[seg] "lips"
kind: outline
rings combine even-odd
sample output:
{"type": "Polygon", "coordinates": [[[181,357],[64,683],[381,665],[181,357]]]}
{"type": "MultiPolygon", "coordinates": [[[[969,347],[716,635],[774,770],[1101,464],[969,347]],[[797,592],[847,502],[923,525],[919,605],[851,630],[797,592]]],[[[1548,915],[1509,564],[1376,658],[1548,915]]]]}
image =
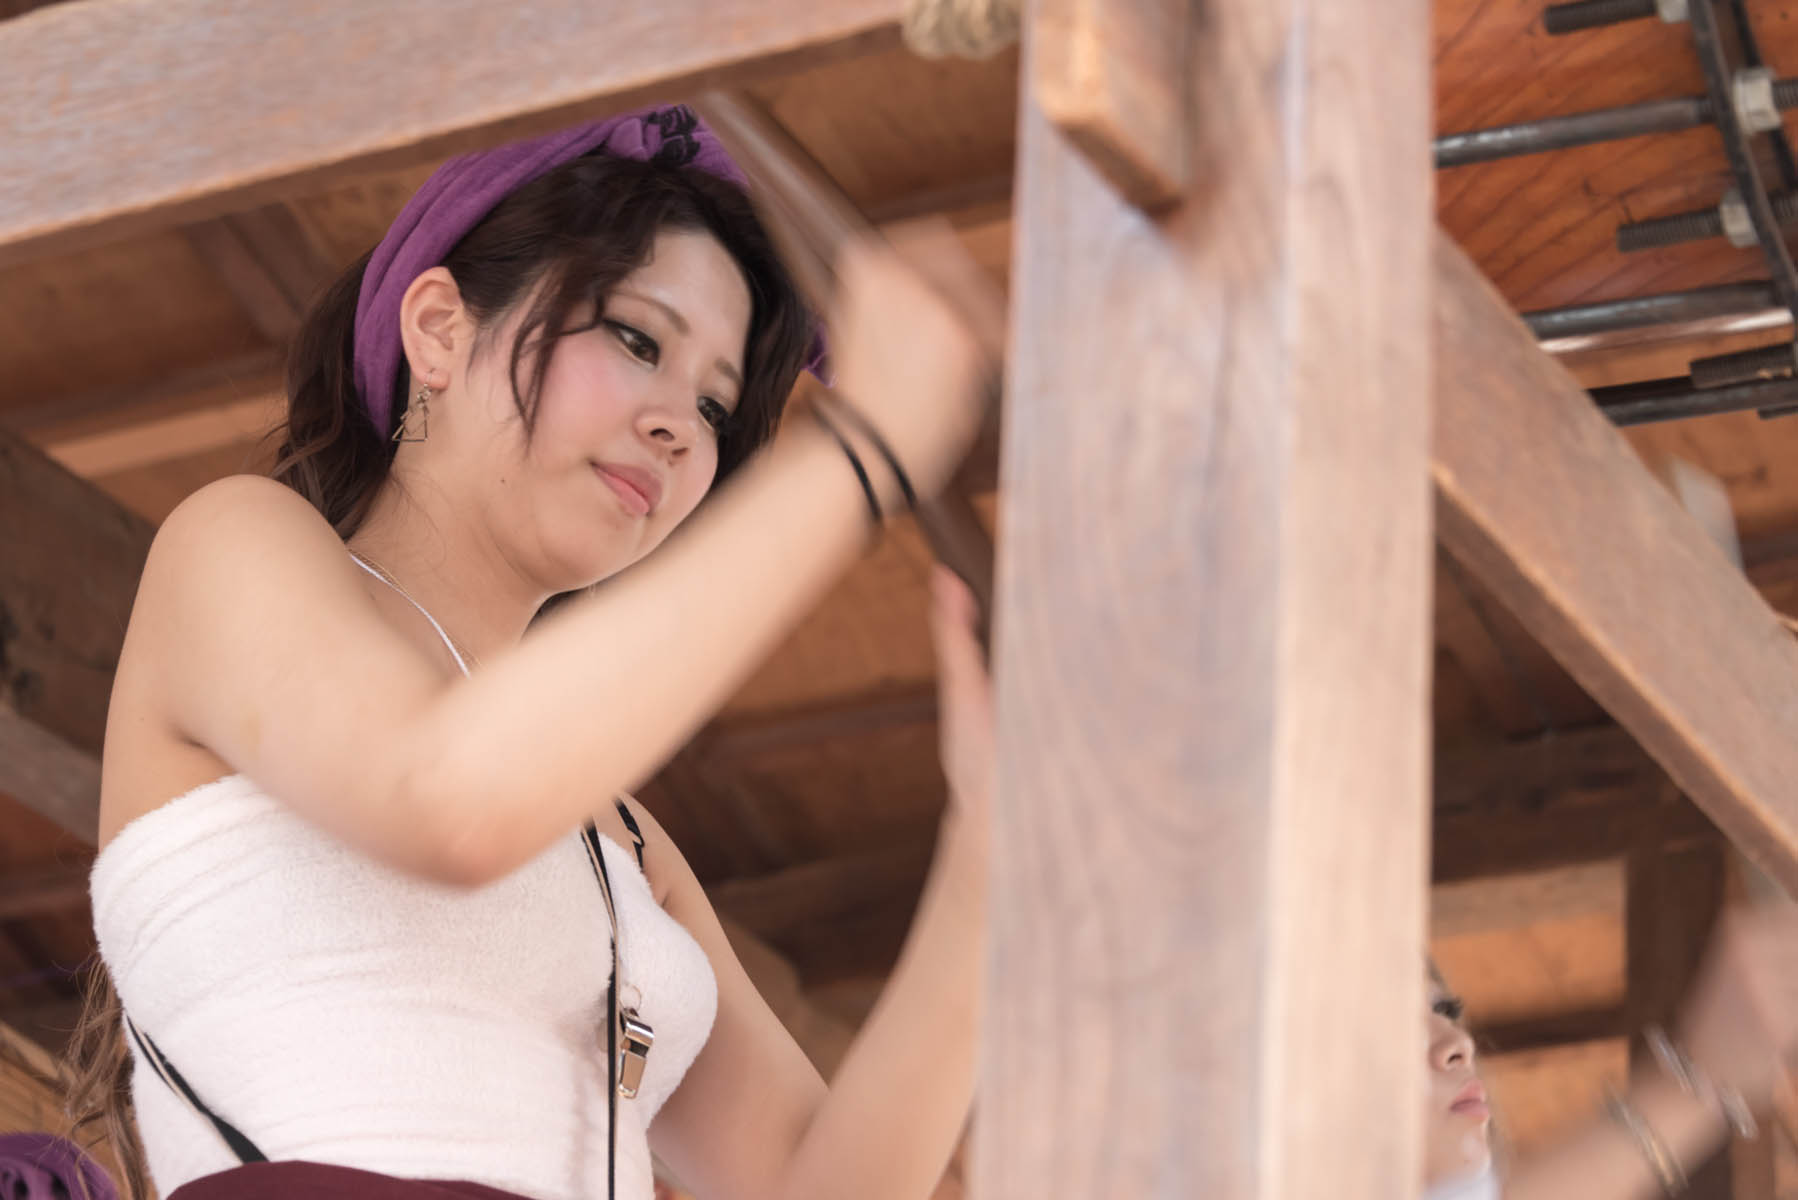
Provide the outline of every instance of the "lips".
{"type": "Polygon", "coordinates": [[[1486,1090],[1476,1078],[1463,1087],[1450,1106],[1450,1111],[1460,1115],[1483,1120],[1490,1116],[1490,1112],[1486,1090]]]}
{"type": "Polygon", "coordinates": [[[654,473],[643,468],[617,463],[597,463],[593,467],[602,480],[611,488],[628,510],[639,516],[644,516],[654,511],[661,499],[662,483],[654,473]]]}

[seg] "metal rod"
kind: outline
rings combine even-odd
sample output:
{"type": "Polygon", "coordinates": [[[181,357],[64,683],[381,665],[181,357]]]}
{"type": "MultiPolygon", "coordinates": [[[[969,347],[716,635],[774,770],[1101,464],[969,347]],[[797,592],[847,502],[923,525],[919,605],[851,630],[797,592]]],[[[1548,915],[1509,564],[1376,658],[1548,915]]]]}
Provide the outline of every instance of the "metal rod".
{"type": "Polygon", "coordinates": [[[1714,120],[1708,97],[1696,96],[1658,100],[1439,136],[1433,143],[1436,167],[1445,168],[1658,133],[1674,132],[1709,124],[1714,120]]]}
{"type": "Polygon", "coordinates": [[[1761,380],[1790,379],[1798,370],[1798,358],[1794,358],[1795,348],[1790,341],[1774,345],[1696,359],[1689,363],[1689,374],[1693,385],[1701,389],[1711,389],[1761,380]]]}
{"type": "Polygon", "coordinates": [[[1642,383],[1593,389],[1591,395],[1603,413],[1617,426],[1626,426],[1724,413],[1755,410],[1774,410],[1787,405],[1798,406],[1798,379],[1759,381],[1712,389],[1695,388],[1688,376],[1642,383]]]}
{"type": "Polygon", "coordinates": [[[1700,289],[1540,310],[1523,314],[1524,321],[1539,340],[1579,337],[1717,318],[1760,313],[1779,306],[1777,291],[1770,282],[1713,286],[1700,289]]]}
{"type": "Polygon", "coordinates": [[[1755,153],[1754,138],[1732,101],[1732,83],[1743,52],[1743,27],[1722,20],[1727,13],[1727,0],[1692,0],[1689,17],[1692,39],[1712,103],[1712,109],[1737,186],[1781,305],[1798,316],[1798,269],[1787,247],[1755,153]]]}
{"type": "MultiPolygon", "coordinates": [[[[1616,229],[1616,245],[1620,252],[1632,252],[1724,236],[1728,232],[1722,206],[1713,207],[1622,224],[1616,229]]],[[[1798,193],[1785,192],[1770,196],[1775,219],[1782,226],[1798,223],[1798,193]]]]}
{"type": "MultiPolygon", "coordinates": [[[[1436,167],[1445,168],[1659,133],[1676,132],[1715,123],[1709,96],[1691,96],[1650,101],[1437,136],[1433,144],[1436,167]]],[[[1798,108],[1798,79],[1779,79],[1773,85],[1775,105],[1783,112],[1798,108]]]]}
{"type": "Polygon", "coordinates": [[[1654,0],[1572,0],[1572,2],[1552,5],[1544,11],[1544,26],[1547,33],[1557,35],[1619,23],[1625,21],[1658,16],[1658,11],[1654,0]]]}

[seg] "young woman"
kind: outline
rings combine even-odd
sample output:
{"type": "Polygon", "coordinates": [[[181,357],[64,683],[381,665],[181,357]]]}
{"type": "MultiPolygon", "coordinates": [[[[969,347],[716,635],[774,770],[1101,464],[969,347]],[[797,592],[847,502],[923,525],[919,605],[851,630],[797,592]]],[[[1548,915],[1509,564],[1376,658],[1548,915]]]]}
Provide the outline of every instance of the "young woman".
{"type": "MultiPolygon", "coordinates": [[[[707,1200],[927,1197],[938,1182],[970,1106],[990,755],[985,677],[967,596],[945,578],[933,586],[951,806],[910,940],[884,997],[828,1090],[745,977],[681,852],[627,793],[682,744],[868,543],[870,502],[900,508],[899,468],[924,495],[944,482],[977,426],[981,358],[958,313],[893,251],[858,246],[844,256],[834,358],[841,389],[861,415],[839,410],[838,432],[796,427],[761,454],[816,334],[721,148],[685,108],[659,108],[454,160],[425,184],[377,249],[326,294],[301,334],[290,372],[291,407],[275,479],[233,477],[200,490],[165,521],[146,566],[117,673],[104,757],[100,852],[92,879],[96,934],[124,1013],[101,1013],[91,1083],[130,1086],[152,1176],[164,1197],[518,1195],[550,1199],[651,1196],[651,1150],[707,1200]],[[549,598],[588,590],[530,629],[549,598]]],[[[939,250],[927,269],[975,287],[975,275],[939,250]]]]}
{"type": "Polygon", "coordinates": [[[1512,1164],[1493,1165],[1489,1100],[1478,1074],[1473,1042],[1460,1020],[1462,1007],[1432,970],[1426,1026],[1428,1080],[1425,1094],[1424,1179],[1426,1200],[1650,1200],[1680,1191],[1687,1176],[1720,1148],[1743,1111],[1765,1113],[1777,1081],[1798,1041],[1798,923],[1788,908],[1728,915],[1714,938],[1708,961],[1692,991],[1678,1038],[1666,1045],[1668,1065],[1613,1098],[1610,1112],[1551,1149],[1512,1164]]]}

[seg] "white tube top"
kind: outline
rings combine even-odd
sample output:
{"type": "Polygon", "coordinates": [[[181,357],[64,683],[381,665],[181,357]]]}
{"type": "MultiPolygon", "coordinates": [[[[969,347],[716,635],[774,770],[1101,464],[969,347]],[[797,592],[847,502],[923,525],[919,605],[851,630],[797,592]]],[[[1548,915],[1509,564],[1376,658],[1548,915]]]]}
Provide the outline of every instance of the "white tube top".
{"type": "MultiPolygon", "coordinates": [[[[125,1008],[206,1103],[275,1159],[330,1163],[411,1178],[468,1180],[546,1200],[604,1196],[607,1144],[604,994],[610,967],[608,920],[598,884],[577,833],[502,880],[472,891],[418,880],[359,855],[310,825],[243,776],[228,776],[171,801],[128,824],[97,858],[91,879],[95,932],[125,1008]]],[[[709,1036],[716,1009],[716,984],[702,949],[657,903],[631,852],[602,841],[615,894],[627,1001],[637,1000],[656,1037],[638,1098],[619,1101],[618,1196],[649,1200],[654,1190],[646,1130],[709,1036]]],[[[238,1165],[216,1132],[139,1059],[132,1092],[154,1182],[163,1196],[190,1180],[238,1165]]]]}

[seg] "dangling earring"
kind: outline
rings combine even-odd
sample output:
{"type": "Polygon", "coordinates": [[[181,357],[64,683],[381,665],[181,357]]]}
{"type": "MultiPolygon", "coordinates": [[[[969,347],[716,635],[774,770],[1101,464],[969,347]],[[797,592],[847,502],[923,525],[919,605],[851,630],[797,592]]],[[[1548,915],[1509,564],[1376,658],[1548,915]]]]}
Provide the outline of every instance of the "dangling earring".
{"type": "Polygon", "coordinates": [[[420,384],[415,396],[403,414],[400,424],[392,437],[394,442],[422,442],[428,439],[429,402],[433,394],[432,389],[427,384],[420,384]],[[416,416],[416,430],[413,422],[416,416]]]}

